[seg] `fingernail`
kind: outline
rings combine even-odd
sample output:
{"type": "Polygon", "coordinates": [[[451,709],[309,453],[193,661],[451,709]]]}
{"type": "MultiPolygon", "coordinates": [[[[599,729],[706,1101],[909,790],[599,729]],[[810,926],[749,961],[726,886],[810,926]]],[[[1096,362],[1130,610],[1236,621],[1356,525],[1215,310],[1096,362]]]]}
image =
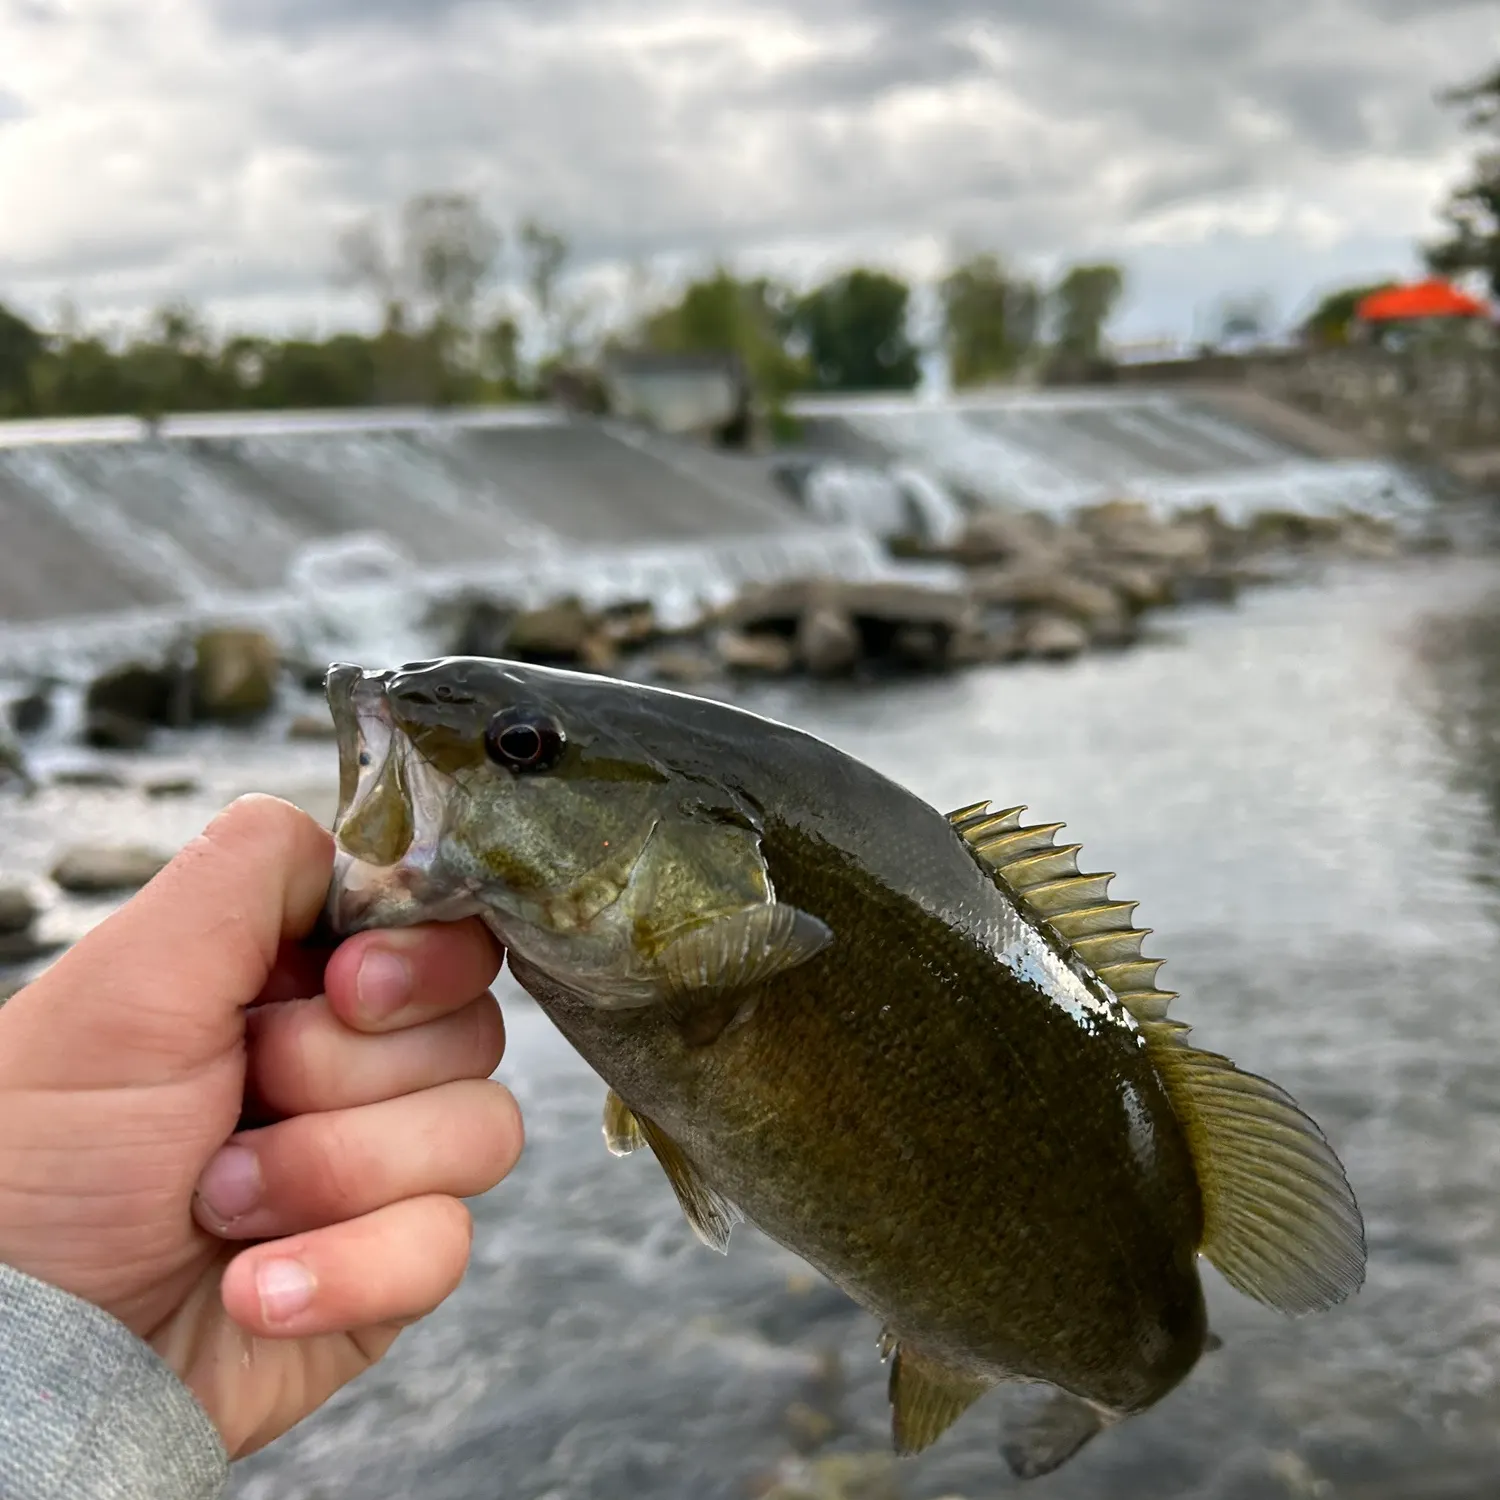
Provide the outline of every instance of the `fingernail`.
{"type": "Polygon", "coordinates": [[[413,989],[412,971],[406,961],[386,948],[371,947],[361,960],[356,979],[356,996],[362,1015],[369,1020],[378,1021],[386,1019],[408,1003],[413,989]]]}
{"type": "Polygon", "coordinates": [[[263,1316],[267,1323],[285,1322],[307,1308],[311,1302],[315,1289],[315,1279],[300,1262],[288,1259],[273,1259],[262,1263],[256,1274],[256,1287],[263,1316]]]}
{"type": "Polygon", "coordinates": [[[197,1186],[197,1196],[208,1215],[220,1227],[227,1227],[253,1209],[260,1201],[263,1191],[263,1181],[257,1153],[242,1145],[231,1143],[221,1148],[203,1171],[197,1186]]]}

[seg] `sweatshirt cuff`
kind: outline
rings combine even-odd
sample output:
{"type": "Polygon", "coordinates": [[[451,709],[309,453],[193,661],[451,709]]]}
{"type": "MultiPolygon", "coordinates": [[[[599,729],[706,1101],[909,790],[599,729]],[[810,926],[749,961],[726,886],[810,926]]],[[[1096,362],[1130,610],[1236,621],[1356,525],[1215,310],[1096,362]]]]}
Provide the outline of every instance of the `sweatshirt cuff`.
{"type": "Polygon", "coordinates": [[[146,1343],[103,1309],[7,1266],[0,1265],[0,1495],[7,1500],[219,1500],[227,1481],[228,1458],[217,1429],[189,1389],[146,1343]]]}

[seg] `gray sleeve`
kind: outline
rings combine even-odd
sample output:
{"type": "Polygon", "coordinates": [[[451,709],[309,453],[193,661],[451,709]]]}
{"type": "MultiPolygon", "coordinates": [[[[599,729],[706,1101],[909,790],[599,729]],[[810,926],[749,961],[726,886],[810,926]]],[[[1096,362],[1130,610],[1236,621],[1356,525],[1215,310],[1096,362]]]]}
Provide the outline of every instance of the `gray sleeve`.
{"type": "Polygon", "coordinates": [[[228,1459],[216,1428],[190,1391],[147,1344],[105,1311],[9,1267],[0,1264],[0,1495],[6,1500],[219,1500],[227,1479],[228,1459]]]}

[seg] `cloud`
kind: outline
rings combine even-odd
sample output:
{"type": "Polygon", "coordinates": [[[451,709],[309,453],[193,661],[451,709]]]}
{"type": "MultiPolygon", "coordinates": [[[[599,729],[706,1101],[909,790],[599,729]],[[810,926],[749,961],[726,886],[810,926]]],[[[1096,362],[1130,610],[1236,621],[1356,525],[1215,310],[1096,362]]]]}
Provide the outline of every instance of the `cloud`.
{"type": "Polygon", "coordinates": [[[1178,0],[600,0],[53,0],[0,0],[0,53],[9,63],[0,102],[0,201],[25,205],[0,238],[0,296],[40,310],[65,291],[101,313],[134,314],[173,292],[211,303],[221,316],[287,322],[348,311],[329,286],[339,228],[430,187],[473,189],[504,220],[535,212],[567,230],[583,264],[721,255],[813,273],[844,254],[930,269],[950,240],[989,245],[1044,269],[1069,256],[1122,253],[1136,275],[1132,322],[1143,327],[1190,321],[1201,268],[1288,288],[1300,272],[1360,274],[1428,230],[1431,212],[1464,159],[1457,115],[1436,105],[1436,90],[1479,72],[1500,41],[1489,6],[1455,0],[1265,0],[1252,8],[1178,0]]]}

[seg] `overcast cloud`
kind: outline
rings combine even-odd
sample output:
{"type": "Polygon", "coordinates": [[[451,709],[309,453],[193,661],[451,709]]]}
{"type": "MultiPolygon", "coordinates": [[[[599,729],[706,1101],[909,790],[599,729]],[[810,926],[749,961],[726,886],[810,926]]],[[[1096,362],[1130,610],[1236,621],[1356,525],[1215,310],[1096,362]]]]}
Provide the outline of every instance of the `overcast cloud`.
{"type": "Polygon", "coordinates": [[[727,257],[805,277],[854,254],[930,275],[954,246],[990,246],[1039,271],[1079,255],[1121,257],[1133,273],[1124,334],[1187,333],[1217,294],[1266,291],[1285,315],[1333,280],[1412,267],[1412,248],[1466,157],[1456,118],[1433,101],[1438,88],[1471,77],[1500,58],[1500,24],[1489,0],[902,0],[697,0],[0,0],[0,297],[46,317],[65,294],[96,316],[130,319],[171,294],[192,297],[223,323],[326,326],[355,311],[328,283],[334,238],[347,222],[431,187],[474,189],[502,220],[532,212],[562,227],[592,266],[727,257]]]}

